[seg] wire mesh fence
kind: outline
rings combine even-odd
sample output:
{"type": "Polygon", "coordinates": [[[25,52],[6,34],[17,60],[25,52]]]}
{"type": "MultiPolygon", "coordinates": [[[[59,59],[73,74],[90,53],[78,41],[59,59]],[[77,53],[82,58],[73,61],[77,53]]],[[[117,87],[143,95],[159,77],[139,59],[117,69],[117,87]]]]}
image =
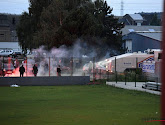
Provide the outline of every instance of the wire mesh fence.
{"type": "Polygon", "coordinates": [[[33,71],[33,66],[36,65],[38,69],[37,77],[38,76],[58,76],[57,67],[61,66],[60,67],[61,71],[61,76],[90,76],[90,80],[92,81],[102,79],[104,79],[108,81],[113,81],[117,83],[118,81],[129,82],[140,82],[153,81],[160,82],[160,66],[156,66],[159,68],[154,67],[154,68],[150,67],[143,70],[143,65],[142,65],[145,60],[143,60],[140,58],[129,58],[120,60],[115,58],[110,60],[107,59],[102,61],[98,61],[95,57],[84,57],[80,58],[74,57],[70,57],[66,58],[62,57],[58,57],[34,56],[28,56],[26,57],[0,57],[0,76],[7,77],[19,77],[20,75],[19,69],[22,64],[25,68],[24,78],[25,77],[34,76],[33,71]],[[156,75],[154,71],[158,73],[156,75]]]}
{"type": "Polygon", "coordinates": [[[95,65],[94,58],[80,58],[70,57],[66,58],[60,57],[46,57],[42,56],[37,57],[33,56],[27,56],[29,57],[20,58],[4,57],[0,57],[0,71],[1,69],[0,75],[4,77],[8,77],[12,76],[19,77],[20,75],[19,70],[20,66],[22,66],[23,65],[25,69],[24,76],[33,76],[33,66],[36,65],[38,69],[37,77],[38,76],[57,76],[57,67],[60,67],[61,71],[61,76],[90,76],[93,78],[95,69],[95,65]]]}

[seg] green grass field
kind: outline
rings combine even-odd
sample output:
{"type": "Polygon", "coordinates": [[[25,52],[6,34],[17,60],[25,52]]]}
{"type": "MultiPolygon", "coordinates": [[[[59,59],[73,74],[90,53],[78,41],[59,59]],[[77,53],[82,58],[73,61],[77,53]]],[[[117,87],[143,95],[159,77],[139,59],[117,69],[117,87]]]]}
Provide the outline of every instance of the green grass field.
{"type": "Polygon", "coordinates": [[[83,86],[58,86],[22,87],[18,88],[4,87],[0,87],[0,125],[159,125],[159,122],[144,122],[147,120],[159,119],[160,113],[160,96],[154,95],[148,93],[128,90],[126,90],[104,85],[85,85],[83,86]]]}

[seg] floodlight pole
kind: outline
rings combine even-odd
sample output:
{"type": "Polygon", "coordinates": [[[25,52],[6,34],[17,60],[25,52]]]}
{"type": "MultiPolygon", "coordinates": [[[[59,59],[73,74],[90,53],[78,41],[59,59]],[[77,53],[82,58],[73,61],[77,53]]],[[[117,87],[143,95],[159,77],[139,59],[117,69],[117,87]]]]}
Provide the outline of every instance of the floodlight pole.
{"type": "Polygon", "coordinates": [[[27,63],[28,63],[27,59],[28,61],[27,56],[25,61],[26,63],[26,78],[27,76],[27,70],[28,72],[27,63]]]}
{"type": "Polygon", "coordinates": [[[73,57],[71,57],[71,62],[70,60],[71,65],[70,63],[71,67],[71,76],[73,76],[73,57]]]}
{"type": "Polygon", "coordinates": [[[136,56],[136,65],[135,78],[135,88],[136,86],[136,81],[137,71],[138,65],[137,67],[138,59],[136,56]]]}
{"type": "Polygon", "coordinates": [[[93,84],[95,81],[95,57],[93,57],[93,84]]]}
{"type": "Polygon", "coordinates": [[[5,74],[4,69],[4,55],[3,58],[3,78],[5,74]]]}
{"type": "Polygon", "coordinates": [[[126,77],[127,73],[125,71],[125,86],[126,84],[126,79],[127,75],[126,77]]]}
{"type": "Polygon", "coordinates": [[[50,76],[50,56],[49,58],[49,78],[50,76]]]}

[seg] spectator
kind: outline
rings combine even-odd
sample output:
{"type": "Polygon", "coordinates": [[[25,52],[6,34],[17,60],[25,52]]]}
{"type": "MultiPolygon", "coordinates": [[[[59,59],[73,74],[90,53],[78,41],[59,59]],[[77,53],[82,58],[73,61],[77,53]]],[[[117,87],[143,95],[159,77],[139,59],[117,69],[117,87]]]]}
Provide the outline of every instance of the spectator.
{"type": "Polygon", "coordinates": [[[24,66],[23,65],[19,68],[20,76],[21,77],[23,77],[25,70],[24,66]]]}
{"type": "Polygon", "coordinates": [[[38,71],[38,70],[37,66],[34,64],[33,69],[33,73],[36,78],[38,71]]]}
{"type": "Polygon", "coordinates": [[[14,68],[17,68],[19,66],[19,62],[17,58],[16,58],[14,62],[14,68]]]}
{"type": "Polygon", "coordinates": [[[60,65],[58,65],[57,70],[57,76],[61,76],[61,72],[60,65]]]}

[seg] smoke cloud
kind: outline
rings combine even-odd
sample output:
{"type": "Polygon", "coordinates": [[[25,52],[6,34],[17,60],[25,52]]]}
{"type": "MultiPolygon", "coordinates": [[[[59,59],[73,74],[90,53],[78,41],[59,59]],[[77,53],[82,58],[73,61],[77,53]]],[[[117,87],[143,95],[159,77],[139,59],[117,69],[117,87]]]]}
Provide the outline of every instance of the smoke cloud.
{"type": "MultiPolygon", "coordinates": [[[[90,62],[93,62],[93,58],[95,57],[95,61],[99,61],[102,59],[108,58],[110,55],[110,50],[108,50],[106,45],[102,45],[102,47],[98,47],[94,45],[90,45],[83,41],[79,39],[75,43],[72,47],[67,47],[64,45],[58,48],[53,48],[49,51],[46,50],[44,46],[41,46],[40,48],[32,50],[32,57],[30,57],[31,55],[28,56],[28,60],[35,60],[29,65],[34,65],[34,63],[36,63],[38,67],[38,75],[41,76],[49,76],[49,74],[52,76],[56,76],[57,73],[56,72],[57,66],[60,65],[62,70],[62,75],[82,75],[84,74],[83,67],[90,62]]],[[[28,61],[29,63],[31,62],[29,61],[28,61]]]]}

